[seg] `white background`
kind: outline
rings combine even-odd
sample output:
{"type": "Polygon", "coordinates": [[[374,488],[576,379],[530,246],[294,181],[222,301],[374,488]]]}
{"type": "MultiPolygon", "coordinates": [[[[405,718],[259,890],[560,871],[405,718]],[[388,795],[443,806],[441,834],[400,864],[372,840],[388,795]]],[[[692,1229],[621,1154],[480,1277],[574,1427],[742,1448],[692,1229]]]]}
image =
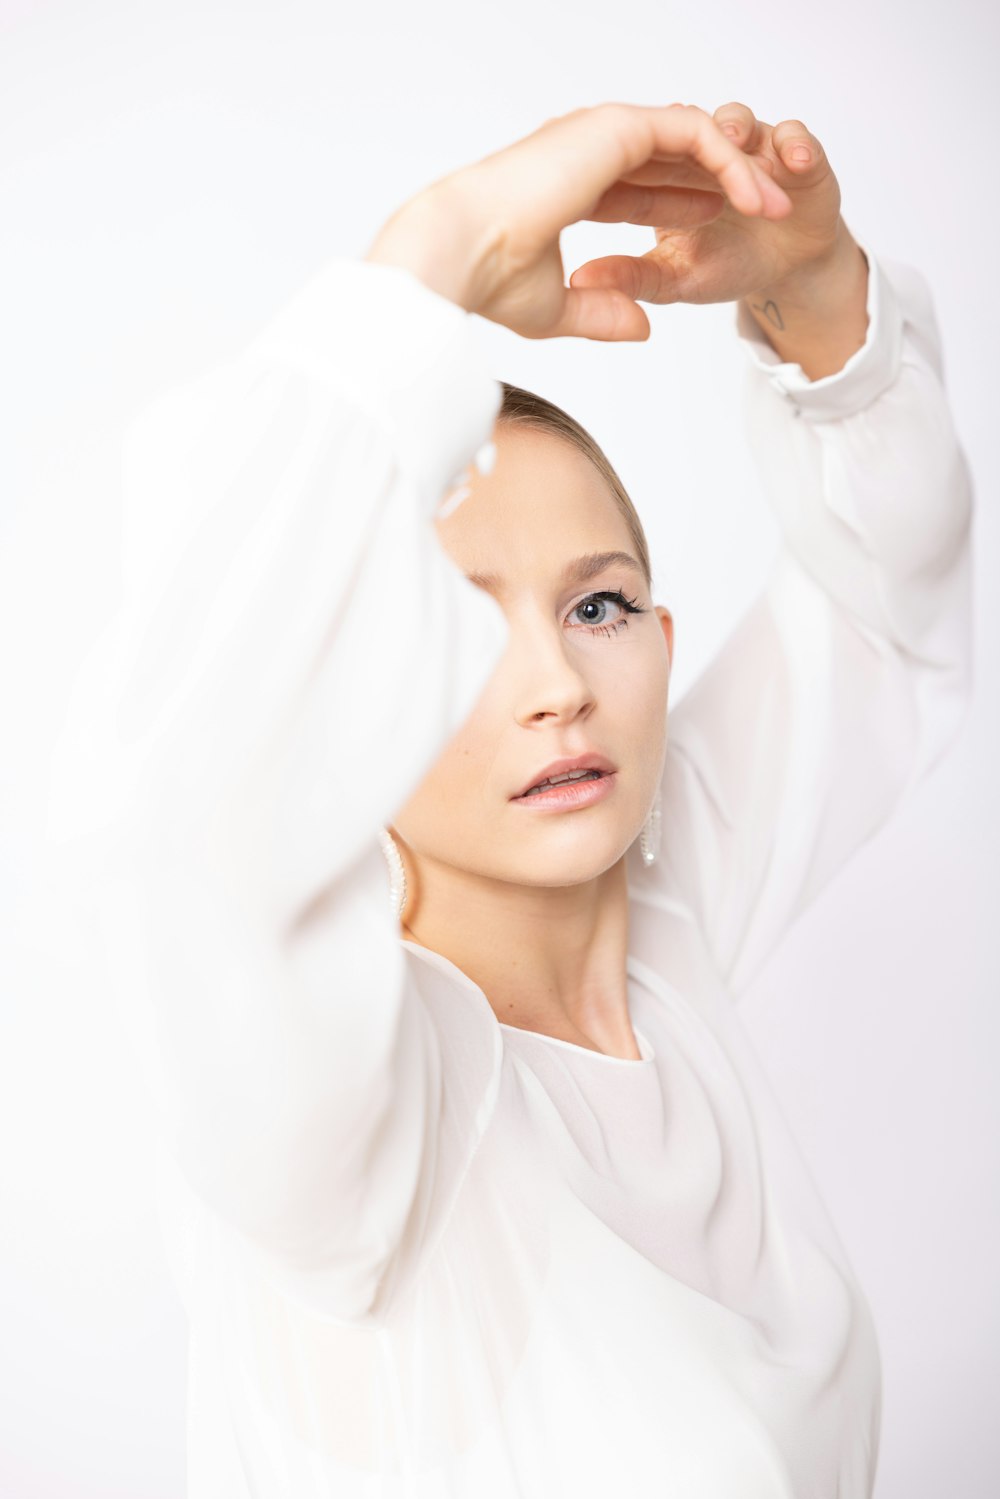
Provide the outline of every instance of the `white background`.
{"type": "MultiPolygon", "coordinates": [[[[115,606],[121,429],[158,387],[232,350],[329,255],[361,255],[392,208],[435,177],[510,143],[556,113],[611,98],[646,104],[744,102],[769,123],[800,117],[824,142],[841,185],[846,224],[883,255],[915,264],[930,280],[944,338],[948,390],[976,483],[977,696],[960,741],[885,831],[863,849],[798,925],[742,1003],[749,1026],[875,1310],[886,1382],[877,1499],[987,1499],[1000,1491],[998,1232],[998,804],[997,401],[996,19],[982,0],[817,3],[807,0],[679,6],[671,0],[353,5],[306,0],[173,0],[168,4],[0,0],[0,395],[0,652],[4,724],[0,773],[3,1033],[0,1037],[0,1494],[155,1499],[184,1493],[185,1328],[161,1252],[150,1183],[151,1134],[113,1007],[92,981],[94,939],[83,921],[45,895],[40,858],[47,748],[78,655],[115,606]]],[[[738,424],[743,360],[731,305],[648,308],[654,334],[647,344],[532,343],[482,323],[497,376],[542,392],[578,416],[607,450],[638,505],[651,539],[658,594],[677,622],[674,700],[682,695],[761,587],[778,539],[738,424]]],[[[652,230],[578,224],[562,237],[567,272],[593,254],[647,249],[652,230]]]]}

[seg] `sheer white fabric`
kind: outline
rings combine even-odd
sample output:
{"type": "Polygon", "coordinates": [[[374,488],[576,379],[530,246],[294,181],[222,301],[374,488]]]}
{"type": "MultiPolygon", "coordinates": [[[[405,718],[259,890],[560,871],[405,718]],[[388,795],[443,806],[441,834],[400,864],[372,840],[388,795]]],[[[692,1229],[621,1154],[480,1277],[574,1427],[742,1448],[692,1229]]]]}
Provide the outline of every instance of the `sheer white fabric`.
{"type": "Polygon", "coordinates": [[[189,1499],[346,1496],[494,1499],[683,1494],[686,1499],[861,1499],[872,1492],[880,1419],[879,1351],[865,1297],[749,1045],[736,1001],[793,921],[944,753],[963,719],[971,677],[971,485],[945,396],[940,340],[926,281],[861,244],[870,263],[868,340],[839,373],[811,383],[742,314],[748,439],[784,539],[769,584],[701,678],[669,715],[661,860],[650,869],[630,850],[629,1003],[642,1060],[625,1061],[498,1023],[483,992],[450,961],[398,937],[378,835],[470,712],[507,643],[503,611],[447,559],[431,519],[455,478],[489,440],[500,398],[470,317],[401,269],[331,261],[243,352],[161,397],[130,430],[125,454],[124,607],[85,660],[53,766],[49,835],[95,895],[122,1006],[160,1118],[163,1231],[190,1320],[189,1499]]]}

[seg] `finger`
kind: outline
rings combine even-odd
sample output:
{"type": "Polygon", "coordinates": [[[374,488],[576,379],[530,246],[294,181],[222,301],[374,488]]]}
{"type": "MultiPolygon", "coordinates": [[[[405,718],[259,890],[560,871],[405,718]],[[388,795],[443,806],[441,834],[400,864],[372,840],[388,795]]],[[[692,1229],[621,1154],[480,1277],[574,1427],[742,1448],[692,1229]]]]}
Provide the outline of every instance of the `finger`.
{"type": "Polygon", "coordinates": [[[617,291],[633,301],[644,301],[661,304],[677,300],[675,279],[670,267],[661,258],[612,255],[591,260],[575,270],[570,277],[571,288],[583,290],[617,291]]]}
{"type": "Polygon", "coordinates": [[[713,118],[723,132],[729,136],[743,151],[748,152],[755,150],[759,144],[760,134],[760,124],[749,107],[742,103],[734,101],[721,106],[714,111],[713,118]]]}
{"type": "Polygon", "coordinates": [[[555,327],[547,331],[545,337],[575,336],[601,341],[645,341],[650,337],[651,329],[648,317],[631,299],[617,290],[609,288],[571,288],[567,288],[561,317],[555,327]]]}
{"type": "Polygon", "coordinates": [[[722,213],[727,203],[722,192],[670,187],[646,187],[620,181],[607,190],[587,217],[588,221],[610,223],[628,223],[676,228],[689,228],[710,222],[722,213]]]}
{"type": "Polygon", "coordinates": [[[715,175],[735,208],[746,213],[760,212],[765,216],[783,217],[791,208],[791,201],[786,194],[761,167],[760,162],[747,155],[721,129],[714,119],[696,106],[682,106],[683,116],[690,134],[689,153],[695,162],[715,175]],[[759,207],[751,208],[752,195],[759,197],[759,207]]]}
{"type": "Polygon", "coordinates": [[[554,119],[520,145],[530,148],[534,187],[539,199],[554,205],[563,226],[584,219],[607,188],[661,154],[691,158],[710,173],[736,210],[746,213],[783,217],[791,208],[791,200],[765,172],[728,139],[706,112],[688,104],[659,108],[625,104],[605,104],[554,119]],[[536,163],[538,135],[544,132],[552,149],[541,174],[536,163]],[[584,165],[584,169],[570,174],[566,164],[584,165]]]}
{"type": "Polygon", "coordinates": [[[793,119],[780,122],[772,131],[772,146],[783,166],[797,177],[807,176],[825,171],[827,164],[825,152],[819,140],[805,126],[800,120],[793,119]]]}
{"type": "MultiPolygon", "coordinates": [[[[747,155],[706,112],[693,105],[672,105],[665,111],[653,111],[660,126],[647,159],[621,174],[622,179],[644,185],[670,185],[722,191],[738,211],[782,218],[791,210],[791,200],[766,168],[770,165],[763,157],[747,155]],[[661,115],[672,112],[677,129],[663,129],[661,115]]],[[[754,128],[744,123],[749,141],[755,142],[760,134],[759,121],[754,128]]],[[[752,122],[753,116],[746,106],[737,106],[752,122]]]]}
{"type": "Polygon", "coordinates": [[[640,167],[623,175],[622,180],[635,186],[672,186],[721,193],[721,188],[716,178],[708,171],[694,162],[675,155],[669,159],[662,156],[655,157],[640,167]]]}

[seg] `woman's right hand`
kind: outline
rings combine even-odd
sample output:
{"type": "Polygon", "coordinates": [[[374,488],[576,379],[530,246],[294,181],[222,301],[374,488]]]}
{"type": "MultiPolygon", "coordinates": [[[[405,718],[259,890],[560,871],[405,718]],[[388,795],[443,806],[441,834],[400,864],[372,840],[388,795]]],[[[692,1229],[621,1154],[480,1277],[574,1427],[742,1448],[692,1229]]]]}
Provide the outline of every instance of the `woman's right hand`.
{"type": "Polygon", "coordinates": [[[646,340],[651,328],[643,308],[619,288],[568,288],[558,239],[563,227],[582,220],[689,228],[707,223],[722,213],[726,202],[748,216],[782,219],[793,209],[790,198],[757,162],[743,152],[704,109],[679,103],[657,108],[610,102],[555,117],[510,146],[438,180],[402,205],[383,226],[364,258],[370,262],[404,266],[441,295],[528,338],[574,336],[606,341],[646,340]],[[718,181],[718,191],[647,183],[659,162],[667,179],[671,167],[691,161],[718,181]],[[642,185],[628,180],[645,168],[642,185]]]}

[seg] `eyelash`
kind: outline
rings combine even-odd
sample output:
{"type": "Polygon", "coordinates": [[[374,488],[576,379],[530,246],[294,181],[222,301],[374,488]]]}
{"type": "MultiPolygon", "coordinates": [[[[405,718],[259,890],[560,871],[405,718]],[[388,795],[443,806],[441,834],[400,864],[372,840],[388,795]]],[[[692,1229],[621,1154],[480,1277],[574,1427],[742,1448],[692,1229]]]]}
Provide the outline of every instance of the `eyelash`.
{"type": "Polygon", "coordinates": [[[590,594],[578,603],[571,612],[571,615],[586,605],[596,600],[610,600],[618,604],[628,612],[611,625],[601,624],[592,626],[585,624],[581,627],[594,636],[599,633],[610,636],[629,626],[629,614],[645,612],[645,607],[639,604],[637,600],[627,598],[621,590],[606,590],[590,594]]]}

